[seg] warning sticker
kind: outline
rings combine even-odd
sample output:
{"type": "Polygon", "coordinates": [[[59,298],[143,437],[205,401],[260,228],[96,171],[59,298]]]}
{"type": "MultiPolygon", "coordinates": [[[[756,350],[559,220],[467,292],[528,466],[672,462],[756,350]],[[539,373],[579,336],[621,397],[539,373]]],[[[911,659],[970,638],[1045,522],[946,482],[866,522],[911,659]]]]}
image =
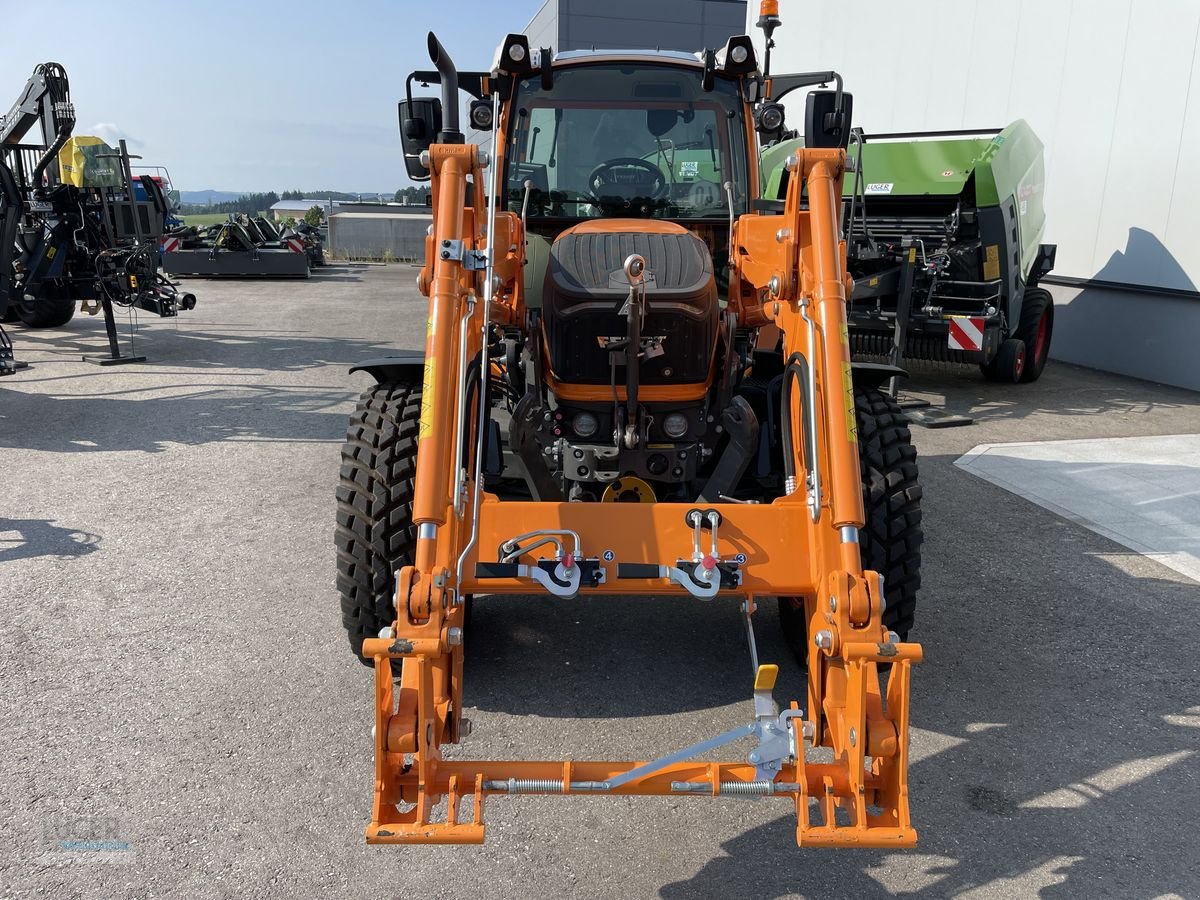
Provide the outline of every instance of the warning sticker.
{"type": "Polygon", "coordinates": [[[846,410],[847,438],[850,443],[857,444],[858,440],[853,382],[851,364],[848,360],[842,363],[842,375],[846,410]]]}
{"type": "Polygon", "coordinates": [[[423,393],[419,425],[418,442],[431,434],[434,415],[434,390],[436,379],[433,357],[427,357],[424,366],[422,387],[423,393]]]}
{"type": "Polygon", "coordinates": [[[985,249],[985,258],[983,266],[983,272],[985,280],[994,280],[1000,278],[999,250],[998,245],[987,245],[985,249]]]}

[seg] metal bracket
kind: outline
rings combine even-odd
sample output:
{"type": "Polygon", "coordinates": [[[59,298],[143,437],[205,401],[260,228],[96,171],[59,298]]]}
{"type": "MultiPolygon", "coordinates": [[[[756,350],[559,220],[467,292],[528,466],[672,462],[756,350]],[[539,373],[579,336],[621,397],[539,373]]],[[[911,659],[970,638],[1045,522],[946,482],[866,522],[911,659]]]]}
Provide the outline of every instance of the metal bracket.
{"type": "Polygon", "coordinates": [[[439,255],[443,260],[461,261],[465,269],[472,271],[478,271],[487,269],[487,255],[486,251],[470,250],[466,249],[465,241],[459,239],[445,239],[440,242],[439,255]]]}

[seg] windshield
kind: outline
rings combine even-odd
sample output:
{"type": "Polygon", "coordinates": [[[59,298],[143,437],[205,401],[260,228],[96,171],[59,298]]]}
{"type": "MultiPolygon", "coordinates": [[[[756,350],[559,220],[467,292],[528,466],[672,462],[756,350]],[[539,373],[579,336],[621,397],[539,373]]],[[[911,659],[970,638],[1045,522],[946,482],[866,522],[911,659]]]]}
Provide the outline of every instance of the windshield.
{"type": "Polygon", "coordinates": [[[507,156],[507,209],[520,212],[527,180],[531,185],[529,217],[648,216],[658,218],[727,218],[730,209],[724,184],[731,181],[735,211],[745,206],[747,171],[743,110],[735,82],[718,79],[711,92],[702,91],[700,70],[642,64],[570,66],[555,70],[553,90],[544,92],[538,77],[518,82],[507,156]]]}

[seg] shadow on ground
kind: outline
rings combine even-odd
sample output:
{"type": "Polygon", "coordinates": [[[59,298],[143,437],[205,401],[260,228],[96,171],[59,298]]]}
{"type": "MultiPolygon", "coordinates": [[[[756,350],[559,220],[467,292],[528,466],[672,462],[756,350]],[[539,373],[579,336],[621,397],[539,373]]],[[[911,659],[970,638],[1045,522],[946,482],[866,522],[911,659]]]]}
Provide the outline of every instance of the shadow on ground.
{"type": "Polygon", "coordinates": [[[1039,381],[1022,385],[1002,384],[986,381],[977,367],[912,361],[904,362],[910,376],[900,382],[901,397],[910,396],[931,400],[935,406],[952,413],[973,415],[978,421],[1020,419],[1041,413],[1066,416],[1095,416],[1141,414],[1196,405],[1196,393],[1181,389],[1123,378],[1052,360],[1039,381]]]}
{"type": "MultiPolygon", "coordinates": [[[[732,599],[705,602],[681,598],[622,598],[566,601],[543,597],[488,597],[473,599],[470,648],[465,668],[466,703],[476,708],[551,717],[604,718],[656,715],[724,706],[748,699],[753,677],[739,601],[732,599]]],[[[790,658],[778,634],[774,601],[769,601],[755,617],[758,646],[763,660],[786,661],[777,692],[800,698],[805,697],[804,675],[790,658]]]]}
{"type": "Polygon", "coordinates": [[[47,519],[14,519],[0,517],[0,563],[46,556],[64,559],[86,555],[99,549],[100,536],[88,532],[62,527],[47,519]]]}
{"type": "Polygon", "coordinates": [[[353,390],[322,390],[303,386],[235,385],[198,385],[185,383],[153,391],[135,390],[113,394],[72,397],[16,394],[5,398],[3,418],[21,426],[0,429],[0,448],[19,448],[53,452],[138,451],[161,452],[170,444],[197,445],[222,441],[340,441],[345,435],[346,412],[341,404],[353,396],[353,390]]]}
{"type": "MultiPolygon", "coordinates": [[[[395,353],[395,344],[376,341],[314,335],[310,332],[265,331],[230,325],[210,326],[215,330],[202,330],[174,320],[142,320],[134,344],[138,352],[148,351],[147,341],[153,340],[154,354],[145,364],[152,367],[177,366],[230,369],[257,369],[271,371],[295,371],[328,365],[351,365],[364,359],[395,353]]],[[[28,349],[76,359],[82,354],[97,354],[98,342],[105,341],[103,320],[85,320],[66,330],[41,331],[29,330],[19,332],[22,345],[28,349]]],[[[23,383],[35,383],[47,377],[45,363],[39,360],[34,368],[5,382],[15,387],[23,383]]],[[[122,352],[128,352],[128,332],[121,329],[122,352]]],[[[64,377],[79,379],[78,374],[64,377]]]]}
{"type": "MultiPolygon", "coordinates": [[[[1200,777],[1200,713],[1194,638],[1167,610],[1189,615],[1199,600],[1195,584],[1128,574],[1125,549],[954,469],[952,456],[922,460],[932,514],[926,516],[926,577],[913,638],[924,643],[926,659],[913,678],[914,763],[910,769],[910,790],[920,846],[901,855],[883,850],[797,850],[794,815],[778,800],[779,817],[722,845],[725,851],[688,879],[661,886],[662,897],[950,896],[981,888],[986,896],[1198,896],[1200,875],[1179,862],[1195,855],[1194,800],[1200,777]],[[980,516],[987,508],[1004,508],[1003,515],[980,516]]],[[[621,718],[712,707],[748,699],[749,666],[736,605],[669,600],[557,601],[521,598],[485,598],[473,609],[464,697],[468,707],[544,716],[621,718]]],[[[781,644],[770,603],[763,602],[757,624],[761,657],[784,666],[777,697],[804,697],[803,675],[781,644]]]]}

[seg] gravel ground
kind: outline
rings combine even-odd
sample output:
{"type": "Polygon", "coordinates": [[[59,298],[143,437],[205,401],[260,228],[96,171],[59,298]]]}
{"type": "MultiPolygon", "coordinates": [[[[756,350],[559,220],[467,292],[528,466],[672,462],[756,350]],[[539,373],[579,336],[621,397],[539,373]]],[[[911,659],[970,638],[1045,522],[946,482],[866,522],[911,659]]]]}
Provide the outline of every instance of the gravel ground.
{"type": "MultiPolygon", "coordinates": [[[[983,442],[1200,432],[1200,396],[1054,363],[1038,384],[1016,388],[985,384],[975,372],[919,371],[916,387],[947,408],[976,414],[974,427],[915,431],[925,488],[926,562],[916,633],[927,655],[914,677],[911,800],[921,842],[914,852],[797,850],[788,808],[774,800],[496,798],[488,804],[489,840],[483,847],[372,848],[361,841],[371,801],[370,674],[347,653],[334,592],[333,494],[343,422],[367,376],[346,374],[353,361],[422,342],[424,318],[411,267],[342,267],[298,283],[193,282],[200,306],[171,323],[145,317],[136,342],[147,363],[100,370],[79,360],[103,345],[102,321],[82,317],[61,331],[11,331],[28,369],[0,382],[0,443],[6,470],[0,521],[0,896],[749,897],[916,895],[1200,897],[1199,844],[1191,822],[1200,792],[1200,659],[1190,632],[1200,588],[1193,582],[953,466],[954,458],[983,442]]],[[[465,683],[475,731],[459,754],[523,758],[652,756],[744,722],[748,712],[744,640],[733,605],[627,600],[571,603],[500,598],[477,606],[465,683]]],[[[783,664],[780,694],[803,697],[803,682],[767,614],[759,625],[760,655],[783,664]]]]}

